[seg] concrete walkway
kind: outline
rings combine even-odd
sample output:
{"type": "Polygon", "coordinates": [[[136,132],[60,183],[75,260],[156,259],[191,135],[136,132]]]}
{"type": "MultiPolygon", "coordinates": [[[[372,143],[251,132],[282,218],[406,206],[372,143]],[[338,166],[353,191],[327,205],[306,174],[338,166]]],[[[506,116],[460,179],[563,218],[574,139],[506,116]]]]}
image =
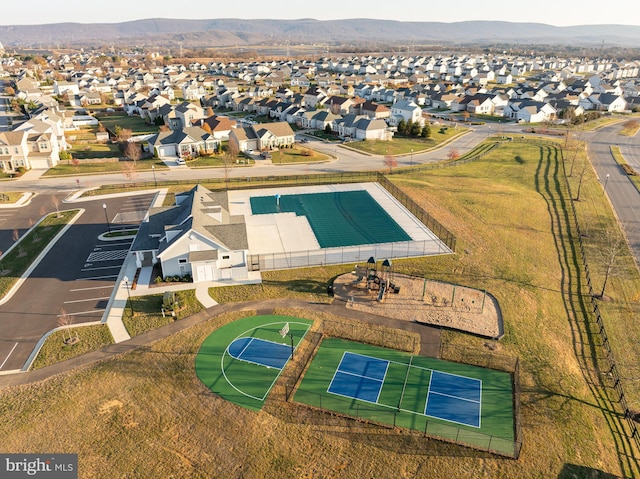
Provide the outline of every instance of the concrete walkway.
{"type": "Polygon", "coordinates": [[[435,357],[439,357],[440,341],[440,329],[407,321],[368,314],[347,308],[344,302],[337,300],[330,304],[307,302],[289,299],[280,299],[226,304],[214,306],[189,317],[137,336],[117,344],[113,344],[99,350],[40,369],[23,374],[0,376],[0,388],[33,383],[57,375],[66,373],[74,368],[84,366],[141,348],[207,321],[213,317],[232,311],[251,310],[258,311],[262,314],[271,312],[278,308],[306,309],[329,313],[333,315],[388,327],[417,332],[421,338],[421,348],[420,355],[435,357]]]}

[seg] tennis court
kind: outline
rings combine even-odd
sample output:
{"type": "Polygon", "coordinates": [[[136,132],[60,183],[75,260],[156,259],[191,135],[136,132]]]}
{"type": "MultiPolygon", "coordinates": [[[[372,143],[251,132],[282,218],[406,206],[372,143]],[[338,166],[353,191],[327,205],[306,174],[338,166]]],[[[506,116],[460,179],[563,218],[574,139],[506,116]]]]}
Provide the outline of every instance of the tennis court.
{"type": "Polygon", "coordinates": [[[216,330],[205,339],[196,357],[195,365],[197,377],[213,392],[225,399],[247,408],[257,410],[261,409],[267,396],[300,342],[304,337],[313,322],[305,319],[276,315],[262,315],[243,318],[228,324],[216,330]],[[281,333],[286,324],[288,331],[284,338],[281,333]]]}
{"type": "Polygon", "coordinates": [[[297,194],[276,194],[272,196],[254,196],[250,198],[251,211],[253,215],[260,215],[282,213],[294,213],[298,216],[306,217],[321,248],[409,241],[413,240],[374,199],[367,190],[355,190],[297,194]]]}
{"type": "Polygon", "coordinates": [[[379,422],[421,431],[427,434],[468,444],[506,452],[514,452],[514,420],[511,376],[507,373],[419,356],[334,338],[323,340],[294,397],[295,401],[333,411],[379,422]]]}

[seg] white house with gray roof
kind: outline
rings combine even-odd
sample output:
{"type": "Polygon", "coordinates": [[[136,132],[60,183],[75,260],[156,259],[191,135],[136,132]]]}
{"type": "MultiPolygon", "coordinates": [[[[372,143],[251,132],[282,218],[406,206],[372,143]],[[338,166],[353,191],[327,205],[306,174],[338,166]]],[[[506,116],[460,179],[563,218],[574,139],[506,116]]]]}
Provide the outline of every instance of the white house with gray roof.
{"type": "Polygon", "coordinates": [[[229,215],[227,191],[213,192],[199,185],[185,193],[176,195],[176,205],[169,207],[152,208],[146,220],[142,224],[130,250],[135,254],[137,267],[159,265],[162,278],[169,276],[191,276],[194,282],[246,279],[248,275],[248,245],[246,225],[244,215],[229,215]]]}

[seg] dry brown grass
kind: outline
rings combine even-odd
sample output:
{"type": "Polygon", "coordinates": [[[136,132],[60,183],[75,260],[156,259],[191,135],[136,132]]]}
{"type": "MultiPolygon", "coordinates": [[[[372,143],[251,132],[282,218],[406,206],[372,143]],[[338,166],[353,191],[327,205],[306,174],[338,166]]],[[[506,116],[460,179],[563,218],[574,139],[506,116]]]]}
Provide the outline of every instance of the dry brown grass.
{"type": "MultiPolygon", "coordinates": [[[[505,337],[496,345],[499,352],[521,357],[524,443],[519,461],[509,460],[391,430],[374,428],[342,418],[311,412],[275,401],[260,413],[242,409],[212,395],[194,374],[194,356],[204,337],[231,317],[214,319],[144,349],[37,384],[0,390],[0,434],[3,451],[79,452],[81,477],[352,478],[545,478],[589,476],[604,477],[603,473],[632,477],[639,473],[616,401],[611,401],[610,392],[594,373],[602,354],[596,338],[590,334],[590,311],[575,250],[575,239],[566,223],[567,200],[554,159],[536,147],[505,145],[478,162],[447,169],[393,176],[393,180],[458,237],[457,255],[394,262],[397,271],[474,287],[494,294],[500,303],[505,320],[505,337]]],[[[450,344],[485,349],[485,340],[449,331],[443,335],[450,344]]],[[[280,283],[284,295],[291,283],[288,277],[280,283]]],[[[637,354],[637,345],[629,344],[629,356],[637,354]]],[[[610,296],[621,298],[613,282],[610,296]]],[[[638,293],[630,288],[623,291],[626,298],[638,293]]],[[[276,287],[278,282],[276,274],[270,277],[276,287]]]]}

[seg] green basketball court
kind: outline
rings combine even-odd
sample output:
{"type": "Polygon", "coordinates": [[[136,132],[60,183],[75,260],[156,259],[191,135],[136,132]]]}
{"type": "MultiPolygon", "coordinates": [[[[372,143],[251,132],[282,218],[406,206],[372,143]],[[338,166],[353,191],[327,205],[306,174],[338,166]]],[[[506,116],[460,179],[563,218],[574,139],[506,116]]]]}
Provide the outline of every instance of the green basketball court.
{"type": "Polygon", "coordinates": [[[246,408],[257,410],[261,409],[267,396],[286,365],[291,353],[291,344],[292,338],[294,351],[310,327],[313,321],[293,317],[273,315],[248,317],[232,322],[216,330],[205,339],[196,357],[195,366],[197,376],[210,390],[225,399],[246,408]],[[284,338],[281,332],[288,323],[288,331],[284,338]]]}

